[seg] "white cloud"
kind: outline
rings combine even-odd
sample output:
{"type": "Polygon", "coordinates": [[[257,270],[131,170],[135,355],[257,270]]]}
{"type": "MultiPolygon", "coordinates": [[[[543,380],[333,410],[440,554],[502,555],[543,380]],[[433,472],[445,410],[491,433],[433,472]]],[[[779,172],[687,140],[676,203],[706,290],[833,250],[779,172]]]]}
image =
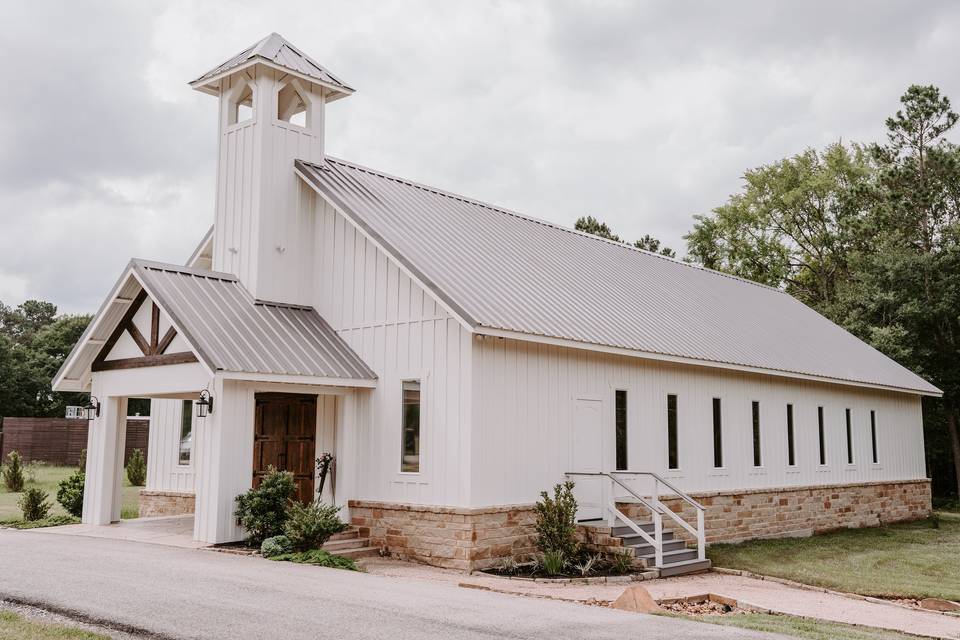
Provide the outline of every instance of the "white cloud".
{"type": "Polygon", "coordinates": [[[948,2],[926,3],[920,12],[912,2],[860,3],[754,1],[733,3],[568,1],[453,3],[440,0],[354,1],[291,0],[283,4],[173,1],[162,4],[103,0],[95,3],[23,3],[4,8],[11,29],[0,40],[8,87],[16,87],[17,99],[0,102],[0,300],[15,305],[26,295],[50,299],[68,311],[93,311],[130,256],[182,262],[211,222],[216,159],[215,100],[190,90],[185,83],[272,31],[281,33],[356,88],[358,93],[330,108],[328,147],[332,154],[568,225],[584,213],[602,217],[627,239],[652,233],[679,250],[693,214],[707,212],[738,189],[744,169],[832,141],[877,139],[904,88],[914,82],[938,84],[949,96],[960,97],[960,64],[953,53],[960,31],[960,7],[948,2]]]}

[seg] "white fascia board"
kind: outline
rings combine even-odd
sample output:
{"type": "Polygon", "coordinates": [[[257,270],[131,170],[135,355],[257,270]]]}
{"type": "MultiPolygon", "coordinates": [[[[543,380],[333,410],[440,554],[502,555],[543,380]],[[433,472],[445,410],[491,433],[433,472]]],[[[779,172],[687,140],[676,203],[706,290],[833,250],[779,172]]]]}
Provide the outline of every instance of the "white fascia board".
{"type": "Polygon", "coordinates": [[[214,230],[214,226],[212,225],[205,234],[200,242],[186,262],[187,267],[196,267],[196,262],[203,253],[207,246],[211,246],[211,256],[212,254],[212,246],[214,230]]]}
{"type": "Polygon", "coordinates": [[[349,379],[313,376],[307,376],[288,374],[275,374],[248,372],[221,371],[216,372],[221,379],[284,384],[346,388],[377,388],[377,380],[357,379],[349,379]]]}
{"type": "Polygon", "coordinates": [[[742,372],[819,382],[828,384],[849,386],[932,397],[942,397],[942,392],[927,391],[813,375],[751,366],[704,360],[584,342],[568,339],[551,337],[493,328],[478,326],[474,331],[478,335],[510,339],[632,357],[681,364],[722,369],[742,372]]]}
{"type": "Polygon", "coordinates": [[[259,64],[290,75],[324,88],[332,92],[326,99],[328,103],[353,94],[354,90],[326,82],[280,65],[261,57],[256,57],[244,63],[225,70],[209,78],[194,81],[188,84],[193,89],[215,96],[219,95],[219,89],[209,87],[225,77],[259,64]]]}
{"type": "Polygon", "coordinates": [[[386,246],[355,220],[353,214],[345,211],[312,183],[308,176],[295,167],[294,171],[300,179],[345,219],[365,238],[388,257],[398,268],[414,282],[452,317],[456,319],[464,329],[470,333],[475,333],[475,325],[468,320],[464,315],[450,304],[441,296],[437,295],[432,286],[427,283],[412,269],[407,265],[407,261],[403,259],[391,248],[386,246]]]}

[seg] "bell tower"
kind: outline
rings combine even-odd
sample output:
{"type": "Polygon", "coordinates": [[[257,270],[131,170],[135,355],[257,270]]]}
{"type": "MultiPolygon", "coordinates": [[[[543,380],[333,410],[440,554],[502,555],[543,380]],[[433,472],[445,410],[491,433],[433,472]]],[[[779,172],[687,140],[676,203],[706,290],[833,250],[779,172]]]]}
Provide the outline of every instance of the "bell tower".
{"type": "Polygon", "coordinates": [[[313,195],[294,174],[294,159],[323,162],[325,103],[350,95],[353,90],[278,34],[272,34],[190,83],[192,88],[219,98],[217,187],[212,269],[235,274],[256,299],[309,305],[312,286],[313,222],[313,195]]]}

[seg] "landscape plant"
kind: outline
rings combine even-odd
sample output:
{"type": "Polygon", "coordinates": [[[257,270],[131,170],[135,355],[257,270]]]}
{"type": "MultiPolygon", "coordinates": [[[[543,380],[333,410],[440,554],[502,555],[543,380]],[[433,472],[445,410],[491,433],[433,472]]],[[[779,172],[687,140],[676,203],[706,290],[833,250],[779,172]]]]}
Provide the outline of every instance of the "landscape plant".
{"type": "Polygon", "coordinates": [[[2,469],[3,481],[8,491],[15,493],[22,491],[25,483],[25,476],[22,458],[19,452],[14,450],[7,455],[8,462],[2,469]]]}
{"type": "Polygon", "coordinates": [[[146,479],[146,462],[142,450],[138,449],[133,449],[130,456],[126,469],[127,476],[129,481],[132,486],[144,486],[146,479]]]}
{"type": "Polygon", "coordinates": [[[632,549],[623,549],[622,551],[610,553],[607,558],[612,572],[618,574],[622,575],[632,572],[635,560],[635,556],[632,549]]]}
{"type": "Polygon", "coordinates": [[[85,474],[83,470],[78,470],[71,475],[64,479],[59,484],[56,499],[67,512],[73,516],[78,517],[82,516],[85,481],[85,474]]]}
{"type": "Polygon", "coordinates": [[[296,486],[293,474],[286,471],[279,471],[271,466],[259,486],[236,497],[236,509],[234,513],[247,534],[247,543],[251,546],[260,546],[265,539],[282,534],[287,520],[287,509],[289,503],[296,493],[296,486]]]}
{"type": "Polygon", "coordinates": [[[556,549],[552,549],[543,553],[542,562],[543,570],[550,576],[557,576],[562,574],[567,566],[568,560],[563,551],[556,549]]]}
{"type": "Polygon", "coordinates": [[[287,518],[283,531],[295,550],[303,550],[319,548],[333,535],[346,529],[348,525],[339,518],[338,513],[341,507],[325,504],[315,501],[305,505],[297,501],[291,501],[287,509],[287,518]]]}
{"type": "Polygon", "coordinates": [[[279,561],[287,561],[296,563],[305,564],[356,571],[360,570],[355,561],[349,558],[333,554],[321,549],[312,549],[305,551],[288,553],[275,556],[268,559],[279,561]]]}
{"type": "Polygon", "coordinates": [[[535,504],[536,520],[536,546],[545,554],[552,551],[560,552],[567,560],[579,556],[580,546],[576,533],[576,524],[577,502],[573,494],[574,483],[570,481],[555,486],[552,498],[546,491],[541,492],[541,499],[535,504]]]}
{"type": "Polygon", "coordinates": [[[265,539],[261,545],[260,551],[262,556],[266,558],[272,558],[284,554],[289,553],[293,550],[293,546],[287,536],[283,535],[279,535],[265,539]]]}
{"type": "Polygon", "coordinates": [[[48,499],[49,495],[44,491],[36,487],[32,487],[25,490],[18,503],[23,513],[23,520],[31,522],[41,520],[47,517],[52,506],[48,499]]]}
{"type": "Polygon", "coordinates": [[[78,459],[78,469],[84,473],[86,468],[87,448],[83,448],[80,452],[78,459]]]}

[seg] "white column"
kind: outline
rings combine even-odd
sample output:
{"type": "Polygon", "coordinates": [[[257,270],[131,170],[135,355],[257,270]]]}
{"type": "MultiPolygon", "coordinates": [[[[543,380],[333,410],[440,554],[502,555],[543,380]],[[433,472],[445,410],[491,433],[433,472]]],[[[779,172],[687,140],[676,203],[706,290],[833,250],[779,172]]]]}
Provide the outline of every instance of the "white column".
{"type": "Polygon", "coordinates": [[[117,414],[117,428],[115,440],[115,451],[114,458],[115,462],[114,485],[112,503],[111,521],[116,522],[121,520],[123,492],[123,481],[125,474],[125,459],[124,461],[128,401],[127,397],[117,398],[118,405],[117,414]]]}
{"type": "Polygon", "coordinates": [[[215,404],[215,411],[204,419],[197,421],[195,439],[198,454],[195,485],[196,501],[194,539],[210,543],[223,543],[242,539],[243,533],[234,516],[236,496],[248,490],[252,485],[254,406],[253,388],[250,383],[223,380],[217,377],[211,390],[215,404]]]}
{"type": "MultiPolygon", "coordinates": [[[[113,521],[115,500],[119,498],[117,494],[118,466],[122,468],[122,447],[118,456],[118,434],[125,430],[126,398],[112,396],[104,397],[96,394],[100,389],[95,380],[92,393],[101,400],[101,411],[99,417],[90,422],[88,433],[87,450],[87,461],[82,522],[87,524],[104,525],[113,521]]],[[[120,447],[124,446],[120,440],[120,447]]]]}
{"type": "Polygon", "coordinates": [[[358,497],[357,490],[358,466],[362,459],[358,454],[358,439],[360,430],[361,410],[360,404],[370,396],[368,391],[355,390],[338,398],[336,422],[336,442],[335,455],[337,459],[336,472],[336,493],[333,497],[336,504],[342,507],[340,516],[345,522],[350,522],[348,501],[358,497]]]}

